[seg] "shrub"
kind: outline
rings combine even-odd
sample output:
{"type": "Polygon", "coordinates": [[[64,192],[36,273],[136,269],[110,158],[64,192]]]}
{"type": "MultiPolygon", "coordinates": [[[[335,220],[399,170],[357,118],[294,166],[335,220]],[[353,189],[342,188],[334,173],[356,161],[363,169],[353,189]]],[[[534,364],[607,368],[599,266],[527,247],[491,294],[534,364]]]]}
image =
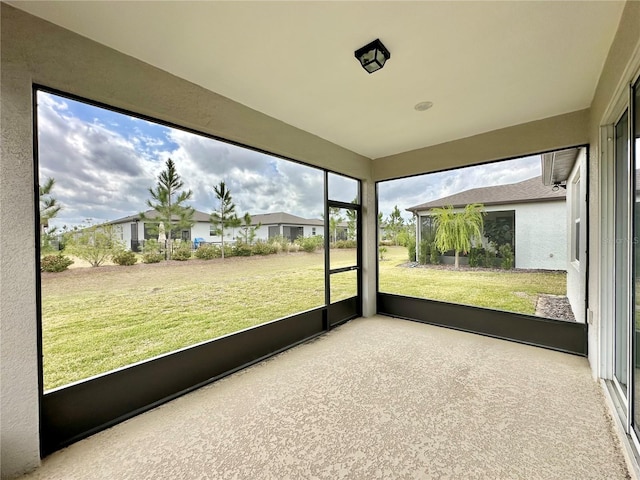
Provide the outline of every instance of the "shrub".
{"type": "Polygon", "coordinates": [[[289,243],[288,246],[288,252],[293,253],[299,252],[300,248],[300,245],[296,243],[289,243]]]}
{"type": "Polygon", "coordinates": [[[344,249],[345,248],[356,248],[357,244],[356,240],[338,240],[332,244],[332,248],[344,249]]]}
{"type": "Polygon", "coordinates": [[[308,237],[298,237],[295,242],[299,245],[302,250],[308,253],[311,253],[317,250],[323,243],[323,237],[319,236],[312,236],[308,237]]]}
{"type": "Polygon", "coordinates": [[[411,263],[416,261],[416,243],[415,239],[411,238],[407,247],[408,249],[408,259],[411,263]]]}
{"type": "Polygon", "coordinates": [[[439,253],[436,247],[434,242],[433,242],[429,244],[430,249],[430,253],[429,260],[430,258],[430,263],[435,264],[439,264],[440,259],[439,257],[439,253]]]}
{"type": "Polygon", "coordinates": [[[128,266],[133,265],[137,263],[137,258],[133,251],[123,250],[113,255],[112,259],[115,264],[122,266],[128,266]]]}
{"type": "Polygon", "coordinates": [[[278,244],[276,243],[266,242],[259,239],[252,247],[253,254],[260,255],[265,255],[276,254],[278,251],[278,244]]]}
{"type": "Polygon", "coordinates": [[[181,261],[185,261],[190,259],[191,257],[191,249],[187,246],[180,246],[179,248],[174,251],[171,258],[174,260],[181,261]]]}
{"type": "Polygon", "coordinates": [[[289,250],[289,246],[291,243],[287,237],[286,239],[283,235],[279,235],[268,239],[270,244],[271,243],[277,245],[277,252],[288,252],[289,250]]]}
{"type": "Polygon", "coordinates": [[[384,256],[386,253],[388,249],[384,246],[380,246],[378,250],[379,250],[379,258],[381,261],[384,260],[384,256]]]}
{"type": "Polygon", "coordinates": [[[91,225],[77,231],[69,239],[69,243],[67,248],[71,254],[88,262],[93,267],[98,267],[110,259],[124,248],[123,244],[118,240],[113,225],[91,225]]]}
{"type": "Polygon", "coordinates": [[[251,245],[241,241],[236,242],[235,251],[235,255],[238,256],[248,256],[252,255],[252,249],[251,245]]]}
{"type": "Polygon", "coordinates": [[[221,258],[221,250],[219,246],[213,245],[200,245],[198,249],[195,252],[195,257],[200,259],[209,260],[216,258],[221,258]]]}
{"type": "Polygon", "coordinates": [[[142,258],[143,263],[148,264],[154,263],[158,263],[164,260],[164,256],[162,253],[158,252],[146,252],[148,253],[143,253],[142,258]]]}
{"type": "Polygon", "coordinates": [[[501,265],[503,269],[513,269],[514,259],[513,252],[510,244],[504,244],[499,247],[499,253],[502,258],[501,265]]]}
{"type": "Polygon", "coordinates": [[[431,243],[425,239],[420,242],[420,246],[418,254],[418,262],[421,264],[427,264],[431,263],[431,243]]]}
{"type": "Polygon", "coordinates": [[[41,259],[41,270],[47,272],[61,272],[67,269],[70,265],[74,263],[72,260],[65,256],[57,254],[59,255],[47,255],[41,259]]]}
{"type": "Polygon", "coordinates": [[[495,266],[496,252],[490,249],[485,249],[484,254],[484,259],[483,263],[485,267],[490,268],[496,267],[495,266]]]}
{"type": "Polygon", "coordinates": [[[485,255],[484,248],[472,247],[469,251],[468,258],[470,267],[478,267],[485,266],[484,263],[485,255]]]}
{"type": "Polygon", "coordinates": [[[232,257],[236,255],[235,250],[233,246],[229,244],[225,244],[224,247],[224,254],[225,258],[232,257]]]}
{"type": "Polygon", "coordinates": [[[157,240],[153,239],[149,239],[144,241],[143,248],[143,253],[156,253],[160,252],[160,246],[157,240]]]}

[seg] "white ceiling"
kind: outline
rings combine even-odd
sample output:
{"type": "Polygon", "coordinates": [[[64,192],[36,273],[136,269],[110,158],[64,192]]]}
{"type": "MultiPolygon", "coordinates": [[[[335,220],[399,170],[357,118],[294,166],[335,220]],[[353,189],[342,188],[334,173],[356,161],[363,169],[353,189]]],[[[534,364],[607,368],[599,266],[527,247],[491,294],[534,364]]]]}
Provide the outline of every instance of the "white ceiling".
{"type": "Polygon", "coordinates": [[[9,3],[304,130],[373,159],[589,107],[605,59],[621,16],[624,1],[402,2],[398,1],[322,2],[291,1],[127,2],[32,2],[9,3]],[[369,75],[359,66],[352,52],[378,36],[392,53],[384,69],[369,75]],[[426,112],[415,111],[415,103],[432,100],[434,107],[426,112]]]}

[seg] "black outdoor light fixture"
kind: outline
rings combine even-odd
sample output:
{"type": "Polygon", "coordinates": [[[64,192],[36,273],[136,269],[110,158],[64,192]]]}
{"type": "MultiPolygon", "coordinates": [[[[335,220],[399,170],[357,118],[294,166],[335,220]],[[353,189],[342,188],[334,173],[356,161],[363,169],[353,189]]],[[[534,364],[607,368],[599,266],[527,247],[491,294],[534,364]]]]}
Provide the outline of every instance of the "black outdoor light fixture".
{"type": "Polygon", "coordinates": [[[378,38],[372,42],[361,48],[355,51],[355,56],[359,61],[364,69],[370,74],[382,68],[387,60],[390,58],[390,52],[382,43],[378,38]]]}

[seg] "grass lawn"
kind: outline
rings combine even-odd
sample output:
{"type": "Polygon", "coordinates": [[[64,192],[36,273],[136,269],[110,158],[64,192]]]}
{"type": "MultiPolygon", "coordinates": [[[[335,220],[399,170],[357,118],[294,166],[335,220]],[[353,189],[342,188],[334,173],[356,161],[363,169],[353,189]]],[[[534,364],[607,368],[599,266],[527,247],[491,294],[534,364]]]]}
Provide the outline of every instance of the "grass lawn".
{"type": "MultiPolygon", "coordinates": [[[[324,304],[324,256],[320,253],[301,253],[204,261],[197,260],[125,267],[116,266],[72,269],[62,273],[42,274],[42,298],[44,373],[45,389],[49,389],[151,357],[324,304]]],[[[339,277],[333,284],[332,299],[347,298],[354,289],[339,277]]]]}
{"type": "MultiPolygon", "coordinates": [[[[45,390],[54,388],[164,353],[269,321],[323,305],[324,301],[324,258],[322,253],[300,253],[221,259],[206,261],[197,260],[125,267],[74,268],[62,273],[42,273],[43,358],[45,390]]],[[[539,292],[564,294],[566,277],[562,274],[535,274],[463,272],[396,267],[406,261],[406,249],[390,247],[386,259],[380,265],[380,291],[479,305],[532,314],[535,297],[539,292]]],[[[355,294],[355,271],[332,275],[332,302],[355,294]]],[[[332,250],[332,268],[350,264],[354,255],[354,250],[332,250]]]]}
{"type": "Polygon", "coordinates": [[[397,266],[408,262],[407,249],[403,247],[387,247],[388,251],[384,260],[380,262],[379,283],[381,292],[452,302],[527,314],[534,314],[536,301],[539,294],[566,295],[566,272],[520,272],[516,270],[505,271],[483,270],[465,270],[455,271],[450,269],[424,268],[407,268],[397,266]]]}

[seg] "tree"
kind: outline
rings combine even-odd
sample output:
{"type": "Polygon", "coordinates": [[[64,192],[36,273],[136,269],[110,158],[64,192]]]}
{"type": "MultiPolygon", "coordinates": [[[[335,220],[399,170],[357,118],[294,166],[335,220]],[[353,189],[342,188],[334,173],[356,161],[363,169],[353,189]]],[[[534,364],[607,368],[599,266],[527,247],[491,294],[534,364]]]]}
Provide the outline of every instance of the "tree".
{"type": "MultiPolygon", "coordinates": [[[[356,240],[357,232],[357,210],[346,209],[347,223],[347,240],[356,240]]],[[[357,197],[350,203],[357,204],[357,197]]]]}
{"type": "Polygon", "coordinates": [[[398,235],[402,230],[404,226],[404,221],[397,205],[395,205],[393,210],[388,219],[386,226],[387,231],[391,234],[394,244],[398,247],[398,235]]]}
{"type": "Polygon", "coordinates": [[[472,241],[482,239],[483,231],[483,218],[485,213],[483,204],[467,204],[462,212],[455,212],[453,206],[432,209],[430,215],[434,218],[436,223],[435,244],[436,248],[442,253],[451,250],[455,250],[455,269],[459,268],[459,252],[465,253],[470,250],[472,241]]]}
{"type": "Polygon", "coordinates": [[[117,240],[116,232],[113,225],[95,225],[91,224],[91,219],[86,219],[87,227],[68,233],[67,245],[66,249],[75,256],[88,262],[93,267],[98,267],[118,253],[124,250],[124,245],[117,240]]]}
{"type": "Polygon", "coordinates": [[[151,200],[147,200],[147,205],[157,212],[157,216],[153,219],[148,218],[141,214],[141,220],[153,220],[163,225],[167,238],[167,260],[171,259],[173,236],[173,232],[190,227],[194,224],[193,216],[195,211],[192,207],[183,204],[192,197],[192,190],[178,192],[184,185],[176,169],[174,162],[169,158],[166,162],[166,169],[161,172],[158,177],[158,181],[155,189],[149,187],[149,192],[152,198],[151,200]]]}
{"type": "Polygon", "coordinates": [[[330,237],[330,241],[335,242],[338,240],[338,230],[339,224],[343,222],[344,218],[340,214],[340,208],[334,207],[329,207],[329,223],[330,237]]]}
{"type": "Polygon", "coordinates": [[[236,207],[232,200],[230,192],[226,186],[225,182],[221,181],[219,185],[213,187],[215,195],[219,202],[217,209],[212,212],[210,217],[210,221],[214,228],[214,235],[220,235],[222,240],[222,257],[224,260],[224,241],[225,229],[232,228],[239,226],[239,220],[235,212],[236,207]]]}
{"type": "Polygon", "coordinates": [[[240,236],[243,242],[249,245],[252,244],[256,236],[256,231],[261,227],[261,223],[259,223],[255,226],[252,226],[252,218],[250,214],[246,212],[242,220],[241,227],[240,236]]]}
{"type": "Polygon", "coordinates": [[[382,242],[385,232],[386,225],[385,225],[383,212],[380,211],[378,214],[378,223],[377,221],[378,229],[378,242],[382,242]]]}
{"type": "Polygon", "coordinates": [[[48,222],[58,214],[62,207],[58,205],[56,199],[51,195],[55,182],[55,178],[48,178],[44,184],[44,185],[39,186],[39,208],[41,244],[41,252],[50,248],[51,238],[57,227],[50,227],[48,222]]]}

